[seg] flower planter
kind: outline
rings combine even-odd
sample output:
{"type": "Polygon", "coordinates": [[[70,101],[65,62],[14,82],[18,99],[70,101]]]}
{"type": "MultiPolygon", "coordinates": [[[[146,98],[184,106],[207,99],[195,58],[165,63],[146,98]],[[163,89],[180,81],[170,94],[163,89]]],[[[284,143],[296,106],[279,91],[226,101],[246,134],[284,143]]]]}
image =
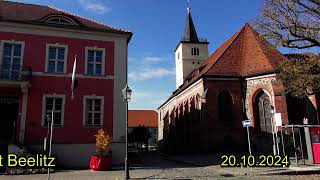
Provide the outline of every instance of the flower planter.
{"type": "Polygon", "coordinates": [[[110,169],[111,165],[111,157],[107,156],[102,156],[94,155],[96,156],[91,156],[90,161],[90,169],[94,171],[101,171],[110,169]]]}

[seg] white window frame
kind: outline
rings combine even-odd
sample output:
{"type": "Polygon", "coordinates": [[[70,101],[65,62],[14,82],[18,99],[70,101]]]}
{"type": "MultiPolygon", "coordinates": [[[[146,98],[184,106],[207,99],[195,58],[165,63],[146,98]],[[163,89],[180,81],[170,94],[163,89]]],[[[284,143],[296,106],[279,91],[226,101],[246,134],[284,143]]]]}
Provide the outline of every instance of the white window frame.
{"type": "MultiPolygon", "coordinates": [[[[46,44],[46,50],[45,67],[45,71],[43,71],[47,73],[58,74],[62,74],[67,72],[67,65],[68,59],[67,61],[68,53],[68,45],[58,44],[46,44]],[[64,69],[62,73],[60,72],[48,72],[49,56],[49,49],[50,47],[61,48],[65,48],[64,61],[64,69]]],[[[55,71],[57,68],[57,62],[56,65],[56,67],[55,71]]]]}
{"type": "Polygon", "coordinates": [[[104,96],[98,96],[92,95],[94,96],[83,96],[83,127],[100,127],[104,126],[104,96]],[[86,122],[86,116],[87,108],[86,110],[87,104],[87,100],[89,99],[97,99],[101,100],[101,105],[100,120],[100,124],[98,125],[87,125],[86,122]]]}
{"type": "Polygon", "coordinates": [[[8,40],[1,40],[0,43],[0,66],[2,65],[3,61],[3,57],[4,45],[5,43],[14,44],[20,44],[21,46],[21,50],[20,65],[21,66],[23,65],[24,53],[25,43],[24,41],[8,40]]]}
{"type": "Polygon", "coordinates": [[[46,116],[45,118],[46,112],[46,98],[62,98],[62,104],[61,117],[62,115],[61,120],[61,125],[56,125],[53,127],[64,127],[64,119],[65,107],[65,103],[66,95],[58,94],[60,95],[56,94],[45,94],[43,95],[42,104],[42,118],[41,125],[44,127],[48,127],[46,126],[45,125],[45,120],[46,116]]]}
{"type": "MultiPolygon", "coordinates": [[[[105,74],[105,61],[106,53],[105,48],[91,47],[85,47],[85,75],[94,76],[104,76],[105,74]],[[88,69],[88,52],[89,50],[98,51],[102,51],[102,66],[101,75],[89,75],[87,69],[88,71],[87,67],[88,69]]],[[[94,64],[94,74],[95,72],[95,62],[94,64]]]]}

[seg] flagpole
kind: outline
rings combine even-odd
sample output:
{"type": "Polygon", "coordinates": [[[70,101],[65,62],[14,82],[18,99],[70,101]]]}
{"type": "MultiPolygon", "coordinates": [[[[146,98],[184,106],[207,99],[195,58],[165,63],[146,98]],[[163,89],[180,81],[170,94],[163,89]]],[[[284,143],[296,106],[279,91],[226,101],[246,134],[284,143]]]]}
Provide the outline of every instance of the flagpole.
{"type": "Polygon", "coordinates": [[[76,79],[75,80],[76,76],[76,69],[77,59],[77,55],[75,55],[75,57],[73,67],[72,75],[71,90],[71,97],[72,101],[74,99],[74,95],[75,85],[76,81],[75,83],[76,79]]]}

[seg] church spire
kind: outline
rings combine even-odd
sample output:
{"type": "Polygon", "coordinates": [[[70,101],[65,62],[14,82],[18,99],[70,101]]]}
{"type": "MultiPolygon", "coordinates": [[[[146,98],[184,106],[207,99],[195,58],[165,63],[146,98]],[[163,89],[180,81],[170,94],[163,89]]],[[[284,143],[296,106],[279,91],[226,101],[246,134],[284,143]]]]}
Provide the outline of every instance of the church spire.
{"type": "Polygon", "coordinates": [[[195,27],[192,19],[191,12],[190,4],[190,0],[188,0],[187,3],[187,16],[185,30],[184,36],[182,40],[182,41],[189,42],[199,42],[199,41],[195,27]]]}

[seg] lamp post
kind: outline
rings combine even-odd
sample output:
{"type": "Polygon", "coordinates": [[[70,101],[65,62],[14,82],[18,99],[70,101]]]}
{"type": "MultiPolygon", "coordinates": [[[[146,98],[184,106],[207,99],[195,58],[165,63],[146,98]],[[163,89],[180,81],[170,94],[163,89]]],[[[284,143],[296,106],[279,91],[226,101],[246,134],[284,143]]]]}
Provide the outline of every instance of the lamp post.
{"type": "Polygon", "coordinates": [[[129,173],[128,158],[128,103],[131,99],[132,90],[129,87],[127,83],[125,87],[122,91],[123,97],[126,103],[126,128],[125,133],[126,145],[126,149],[125,166],[125,180],[130,179],[129,173]]]}

